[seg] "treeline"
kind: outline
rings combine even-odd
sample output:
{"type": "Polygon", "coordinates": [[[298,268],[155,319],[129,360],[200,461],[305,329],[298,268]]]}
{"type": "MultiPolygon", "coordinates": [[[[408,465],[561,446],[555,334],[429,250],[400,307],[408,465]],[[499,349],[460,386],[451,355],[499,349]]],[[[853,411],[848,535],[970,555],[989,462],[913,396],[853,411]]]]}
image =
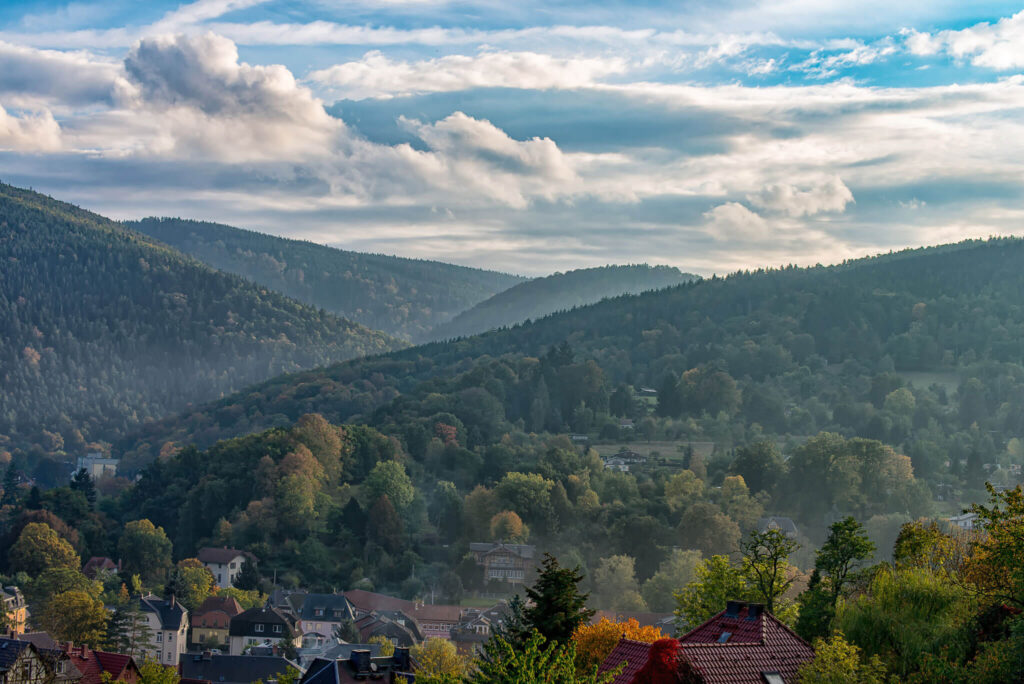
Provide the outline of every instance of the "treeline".
{"type": "Polygon", "coordinates": [[[28,191],[0,184],[0,363],[0,451],[5,462],[15,448],[61,459],[64,452],[83,453],[93,441],[111,441],[144,422],[278,374],[363,355],[384,352],[402,346],[397,340],[206,267],[159,243],[94,214],[28,191]]]}
{"type": "Polygon", "coordinates": [[[322,308],[346,318],[407,340],[423,340],[433,327],[495,294],[522,281],[518,276],[430,261],[345,251],[305,241],[287,239],[213,223],[167,218],[150,218],[126,224],[220,270],[236,274],[315,307],[322,308]]]}
{"type": "Polygon", "coordinates": [[[569,271],[527,281],[505,290],[461,313],[448,322],[443,322],[431,332],[430,339],[448,339],[472,335],[542,317],[557,312],[595,303],[607,298],[665,288],[693,280],[694,276],[680,272],[676,267],[641,265],[617,265],[569,271]]]}
{"type": "Polygon", "coordinates": [[[463,433],[460,444],[472,451],[488,448],[507,433],[584,433],[605,441],[644,439],[715,441],[722,461],[738,446],[769,438],[788,451],[821,431],[880,440],[910,457],[914,471],[947,499],[980,495],[982,481],[1011,482],[1010,466],[1024,462],[1020,436],[1024,430],[1024,309],[1017,304],[1024,289],[1024,274],[1017,266],[1024,253],[1022,240],[1002,239],[883,256],[830,267],[739,273],[577,309],[532,323],[448,343],[438,343],[274,380],[185,415],[150,426],[121,448],[143,459],[169,442],[207,446],[219,439],[293,421],[305,413],[320,412],[332,423],[365,422],[402,441],[411,454],[419,452],[437,414],[448,414],[463,433]],[[642,386],[659,390],[655,406],[649,406],[636,395],[642,386]]]}

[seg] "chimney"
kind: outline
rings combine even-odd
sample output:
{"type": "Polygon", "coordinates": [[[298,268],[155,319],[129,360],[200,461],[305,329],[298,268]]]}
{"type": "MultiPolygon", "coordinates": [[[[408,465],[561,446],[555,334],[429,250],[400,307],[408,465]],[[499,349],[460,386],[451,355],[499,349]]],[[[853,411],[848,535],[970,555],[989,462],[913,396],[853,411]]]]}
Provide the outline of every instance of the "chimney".
{"type": "Polygon", "coordinates": [[[350,659],[356,673],[366,673],[370,672],[370,664],[371,662],[370,651],[366,649],[355,649],[351,651],[350,659]]]}
{"type": "Polygon", "coordinates": [[[727,602],[725,617],[732,618],[738,618],[740,610],[744,607],[745,603],[741,601],[735,601],[731,600],[727,602]]]}
{"type": "Polygon", "coordinates": [[[405,673],[411,672],[410,653],[408,648],[396,646],[392,658],[394,670],[405,673]]]}
{"type": "Polygon", "coordinates": [[[763,604],[755,603],[750,603],[746,605],[748,609],[747,619],[753,621],[758,620],[763,611],[764,607],[763,604]]]}

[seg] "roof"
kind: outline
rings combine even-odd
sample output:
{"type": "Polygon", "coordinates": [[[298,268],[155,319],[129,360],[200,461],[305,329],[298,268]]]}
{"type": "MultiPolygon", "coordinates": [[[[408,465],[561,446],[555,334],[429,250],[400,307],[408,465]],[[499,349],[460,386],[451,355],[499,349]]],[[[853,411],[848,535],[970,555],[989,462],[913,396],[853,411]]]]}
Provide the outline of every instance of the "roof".
{"type": "Polygon", "coordinates": [[[273,637],[270,633],[257,633],[250,630],[251,626],[258,623],[265,624],[280,624],[287,625],[290,629],[294,624],[292,620],[280,610],[269,605],[269,603],[263,606],[251,608],[233,617],[230,623],[229,636],[252,636],[273,637]]]}
{"type": "Polygon", "coordinates": [[[110,558],[94,556],[89,559],[84,565],[81,572],[88,577],[94,578],[96,573],[101,570],[116,572],[119,571],[119,565],[110,558]]]}
{"type": "Polygon", "coordinates": [[[345,643],[343,644],[337,644],[324,650],[322,657],[329,660],[348,660],[351,656],[352,650],[369,650],[372,658],[379,657],[381,646],[379,643],[367,644],[355,644],[345,643]]]}
{"type": "Polygon", "coordinates": [[[252,559],[253,555],[246,551],[224,547],[202,547],[197,553],[196,558],[203,563],[214,563],[225,564],[234,560],[240,556],[252,559]]]}
{"type": "Polygon", "coordinates": [[[304,620],[335,621],[354,618],[354,613],[352,605],[349,600],[344,594],[307,594],[297,612],[300,618],[304,620]],[[318,610],[323,611],[321,615],[316,614],[318,610]]]}
{"type": "Polygon", "coordinates": [[[155,613],[158,617],[162,629],[178,631],[186,620],[188,612],[173,596],[169,599],[163,599],[151,594],[139,598],[140,610],[151,613],[155,613]]]}
{"type": "Polygon", "coordinates": [[[38,650],[31,642],[7,638],[0,638],[0,672],[7,672],[16,662],[25,650],[29,649],[38,655],[38,650]]]}
{"type": "Polygon", "coordinates": [[[536,547],[532,545],[520,544],[511,544],[495,542],[486,542],[484,543],[470,543],[470,550],[487,554],[501,550],[510,552],[515,555],[527,559],[532,559],[535,555],[536,547]]]}
{"type": "Polygon", "coordinates": [[[792,519],[787,517],[769,516],[758,520],[757,526],[759,530],[763,532],[769,529],[778,529],[788,535],[795,536],[798,532],[798,528],[792,519]]]}
{"type": "Polygon", "coordinates": [[[233,617],[243,612],[243,609],[235,598],[231,596],[209,596],[203,602],[193,613],[193,618],[212,611],[222,611],[233,617]]]}
{"type": "MultiPolygon", "coordinates": [[[[815,656],[812,647],[773,616],[763,611],[760,605],[730,601],[727,610],[721,612],[679,639],[684,658],[700,672],[706,684],[764,684],[763,673],[776,671],[785,682],[795,682],[799,667],[815,656]]],[[[649,651],[650,645],[623,639],[601,665],[602,673],[612,669],[624,660],[628,662],[627,671],[616,677],[613,684],[629,684],[635,674],[633,658],[637,659],[649,651]]],[[[635,666],[638,670],[646,660],[644,656],[644,661],[635,666]]]]}
{"type": "MultiPolygon", "coordinates": [[[[363,674],[358,673],[357,667],[351,658],[332,660],[318,657],[311,662],[307,671],[299,684],[346,684],[366,681],[370,672],[365,670],[363,674]]],[[[410,674],[416,665],[409,656],[407,649],[397,648],[392,657],[370,657],[369,663],[377,674],[372,680],[391,681],[386,675],[395,675],[399,673],[410,674]]]]}
{"type": "Polygon", "coordinates": [[[179,656],[180,673],[183,678],[205,680],[215,683],[230,684],[245,684],[259,680],[265,681],[285,672],[288,667],[293,667],[301,673],[303,669],[297,664],[281,656],[211,655],[186,653],[179,656]]]}
{"type": "MultiPolygon", "coordinates": [[[[446,622],[457,623],[461,618],[463,610],[460,606],[422,603],[362,590],[351,590],[344,593],[344,597],[361,613],[367,613],[375,611],[400,611],[417,622],[426,621],[446,622]]],[[[303,610],[310,600],[308,596],[303,610]]]]}
{"type": "Polygon", "coordinates": [[[625,662],[624,670],[619,673],[613,681],[613,684],[630,684],[639,670],[647,663],[650,647],[649,643],[622,638],[602,663],[599,668],[599,675],[613,670],[625,662]]]}
{"type": "Polygon", "coordinates": [[[71,648],[68,652],[70,662],[83,674],[78,684],[101,684],[104,672],[109,673],[112,680],[122,679],[122,675],[127,671],[133,671],[138,672],[138,667],[130,656],[115,653],[96,651],[81,646],[71,648]]]}
{"type": "Polygon", "coordinates": [[[673,613],[640,612],[622,611],[599,610],[594,613],[591,619],[591,623],[595,624],[605,617],[611,622],[622,622],[631,619],[635,619],[640,626],[663,626],[667,624],[674,624],[675,617],[673,613]]]}

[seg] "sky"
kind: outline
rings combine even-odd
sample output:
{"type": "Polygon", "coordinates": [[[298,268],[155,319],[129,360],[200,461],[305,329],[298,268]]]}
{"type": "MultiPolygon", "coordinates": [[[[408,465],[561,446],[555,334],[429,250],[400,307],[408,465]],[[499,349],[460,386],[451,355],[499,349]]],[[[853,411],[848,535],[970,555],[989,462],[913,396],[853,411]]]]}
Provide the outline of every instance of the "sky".
{"type": "Polygon", "coordinates": [[[8,0],[0,5],[0,181],[35,189],[120,220],[155,215],[209,220],[354,250],[433,259],[530,275],[612,263],[668,264],[703,275],[753,268],[828,263],[901,248],[1024,232],[1024,6],[1005,2],[760,0],[498,2],[494,0],[206,0],[179,2],[8,0]]]}

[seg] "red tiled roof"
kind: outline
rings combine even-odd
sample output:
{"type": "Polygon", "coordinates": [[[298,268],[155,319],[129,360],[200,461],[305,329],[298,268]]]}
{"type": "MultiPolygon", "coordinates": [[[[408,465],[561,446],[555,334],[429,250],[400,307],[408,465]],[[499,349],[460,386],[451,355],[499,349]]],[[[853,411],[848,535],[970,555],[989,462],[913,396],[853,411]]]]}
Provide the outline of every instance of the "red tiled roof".
{"type": "MultiPolygon", "coordinates": [[[[706,684],[763,684],[762,672],[777,672],[785,682],[795,682],[798,668],[814,656],[813,648],[772,615],[763,612],[748,620],[749,609],[744,603],[733,617],[723,611],[679,639],[684,658],[698,670],[706,684]],[[732,634],[726,642],[718,642],[724,632],[732,634]]],[[[650,646],[644,643],[622,639],[601,666],[601,672],[609,671],[624,660],[629,662],[627,669],[614,680],[614,684],[630,684],[638,670],[644,666],[650,646]]]]}
{"type": "Polygon", "coordinates": [[[613,670],[625,662],[624,670],[617,675],[611,684],[631,684],[637,672],[643,668],[647,661],[651,644],[622,638],[599,667],[599,673],[603,674],[613,670]]]}
{"type": "Polygon", "coordinates": [[[460,606],[448,605],[427,604],[411,601],[363,590],[351,590],[344,592],[344,596],[361,612],[367,612],[383,610],[401,611],[418,622],[427,621],[459,623],[463,611],[460,606]]]}
{"type": "Polygon", "coordinates": [[[112,680],[136,681],[138,669],[133,660],[130,656],[115,653],[96,651],[81,647],[73,647],[68,651],[70,662],[83,674],[78,684],[101,684],[104,671],[111,675],[112,680]]]}

